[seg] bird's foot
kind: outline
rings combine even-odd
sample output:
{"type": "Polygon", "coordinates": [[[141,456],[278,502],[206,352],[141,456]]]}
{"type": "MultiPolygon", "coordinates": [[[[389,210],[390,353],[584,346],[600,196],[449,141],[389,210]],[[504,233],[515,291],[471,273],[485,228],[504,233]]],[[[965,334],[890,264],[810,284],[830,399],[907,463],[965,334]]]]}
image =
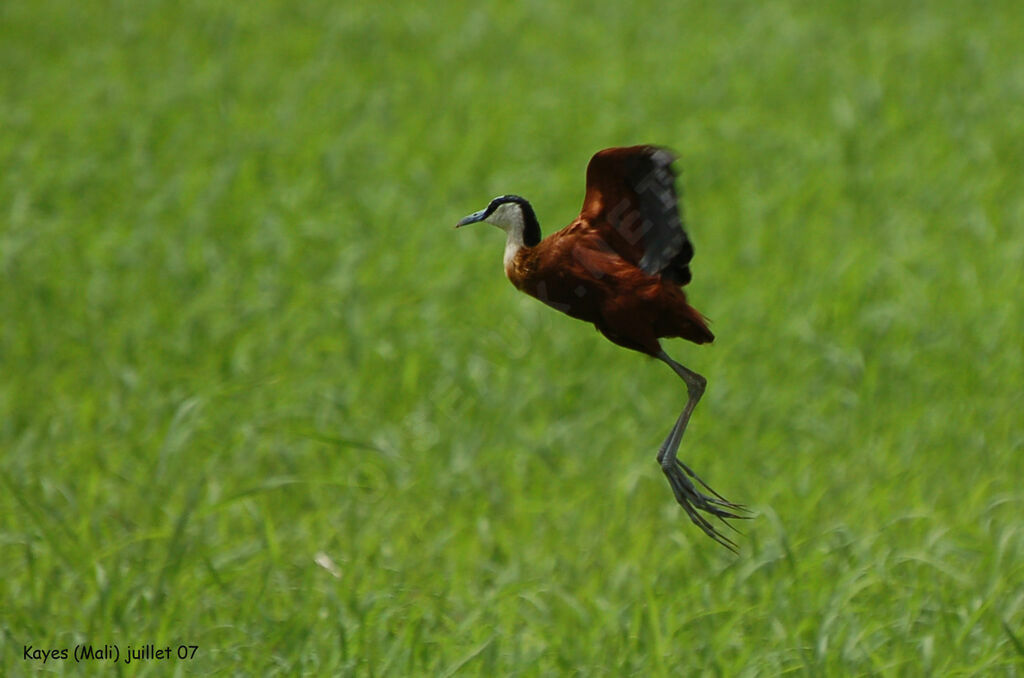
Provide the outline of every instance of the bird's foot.
{"type": "Polygon", "coordinates": [[[677,501],[683,508],[692,521],[714,540],[735,553],[738,546],[717,529],[701,511],[717,518],[725,525],[738,532],[726,519],[749,519],[748,510],[742,505],[733,503],[725,499],[709,486],[686,465],[677,459],[670,461],[666,459],[662,464],[662,468],[667,477],[677,501]],[[710,496],[701,492],[691,480],[695,480],[714,496],[710,496]]]}

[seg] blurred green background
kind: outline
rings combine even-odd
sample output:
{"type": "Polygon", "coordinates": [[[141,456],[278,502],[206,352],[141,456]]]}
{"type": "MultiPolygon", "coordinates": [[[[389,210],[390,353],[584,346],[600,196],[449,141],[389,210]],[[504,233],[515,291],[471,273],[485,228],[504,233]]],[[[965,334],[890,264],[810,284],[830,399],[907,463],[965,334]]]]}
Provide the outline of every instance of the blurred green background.
{"type": "Polygon", "coordinates": [[[64,2],[5,0],[0,18],[0,674],[94,671],[72,660],[25,661],[24,647],[199,645],[195,657],[122,665],[126,675],[1018,675],[1024,672],[1024,303],[1024,58],[1024,16],[1015,2],[709,3],[395,3],[64,2]],[[603,146],[663,144],[679,151],[688,227],[697,249],[690,301],[713,321],[714,346],[666,342],[669,353],[709,379],[680,455],[719,491],[759,512],[743,529],[738,557],[716,546],[685,519],[653,457],[686,395],[665,366],[609,344],[592,329],[514,291],[501,272],[502,234],[485,227],[453,232],[453,222],[502,192],[526,195],[550,234],[578,213],[587,159],[603,146]]]}

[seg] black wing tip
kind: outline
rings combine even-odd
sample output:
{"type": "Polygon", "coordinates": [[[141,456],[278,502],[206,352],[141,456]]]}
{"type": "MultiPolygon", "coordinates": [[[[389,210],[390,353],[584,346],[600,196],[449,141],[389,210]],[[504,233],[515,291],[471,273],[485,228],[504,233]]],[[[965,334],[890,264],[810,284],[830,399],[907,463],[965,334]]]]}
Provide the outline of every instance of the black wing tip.
{"type": "Polygon", "coordinates": [[[678,154],[666,147],[652,145],[648,147],[648,155],[657,164],[670,168],[674,162],[679,158],[678,154]]]}
{"type": "Polygon", "coordinates": [[[686,238],[680,250],[670,262],[666,268],[663,274],[668,274],[675,282],[681,286],[688,284],[692,279],[692,273],[689,265],[694,256],[694,249],[690,240],[686,238]]]}

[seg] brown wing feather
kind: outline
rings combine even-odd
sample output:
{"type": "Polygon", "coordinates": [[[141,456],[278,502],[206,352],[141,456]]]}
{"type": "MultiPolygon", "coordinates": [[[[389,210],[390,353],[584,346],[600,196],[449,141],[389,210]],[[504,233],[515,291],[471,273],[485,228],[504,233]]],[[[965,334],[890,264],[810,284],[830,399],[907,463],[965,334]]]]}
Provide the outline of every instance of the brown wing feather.
{"type": "Polygon", "coordinates": [[[680,285],[686,285],[691,279],[689,263],[693,255],[693,248],[683,228],[675,186],[676,175],[672,168],[673,154],[666,149],[653,146],[635,146],[602,150],[593,156],[587,168],[587,187],[580,218],[590,230],[597,232],[614,251],[631,263],[652,275],[659,275],[680,285]]]}

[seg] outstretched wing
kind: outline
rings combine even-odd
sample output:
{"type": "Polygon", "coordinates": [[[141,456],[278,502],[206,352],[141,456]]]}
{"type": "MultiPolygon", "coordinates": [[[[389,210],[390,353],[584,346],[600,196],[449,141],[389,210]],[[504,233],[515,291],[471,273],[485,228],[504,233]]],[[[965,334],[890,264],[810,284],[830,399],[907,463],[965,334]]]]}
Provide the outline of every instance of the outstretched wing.
{"type": "Polygon", "coordinates": [[[689,264],[693,256],[693,248],[683,228],[675,185],[676,175],[672,168],[674,155],[666,149],[653,146],[634,146],[601,150],[593,156],[587,168],[587,187],[580,218],[622,257],[652,275],[660,275],[682,286],[691,280],[689,264]]]}

